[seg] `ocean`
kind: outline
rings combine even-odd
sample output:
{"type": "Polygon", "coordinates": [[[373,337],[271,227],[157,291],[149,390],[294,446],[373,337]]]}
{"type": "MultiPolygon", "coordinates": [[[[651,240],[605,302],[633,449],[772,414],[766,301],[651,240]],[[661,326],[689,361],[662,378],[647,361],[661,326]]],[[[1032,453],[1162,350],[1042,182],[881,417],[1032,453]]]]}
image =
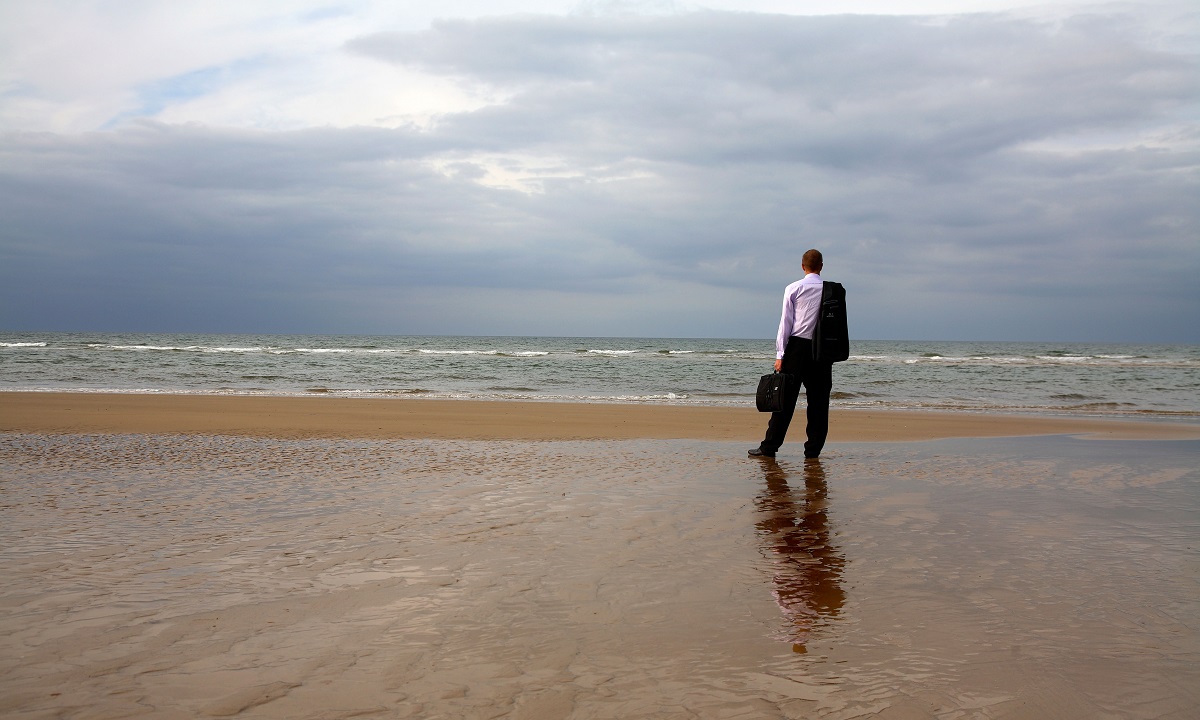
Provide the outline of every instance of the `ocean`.
{"type": "MultiPolygon", "coordinates": [[[[752,406],[758,377],[771,369],[774,355],[772,339],[616,338],[175,334],[0,332],[0,391],[35,391],[391,397],[735,406],[752,406]]],[[[835,365],[833,407],[876,409],[920,409],[1112,416],[1194,417],[1200,416],[1200,346],[1180,345],[911,341],[854,341],[849,360],[835,365]]]]}

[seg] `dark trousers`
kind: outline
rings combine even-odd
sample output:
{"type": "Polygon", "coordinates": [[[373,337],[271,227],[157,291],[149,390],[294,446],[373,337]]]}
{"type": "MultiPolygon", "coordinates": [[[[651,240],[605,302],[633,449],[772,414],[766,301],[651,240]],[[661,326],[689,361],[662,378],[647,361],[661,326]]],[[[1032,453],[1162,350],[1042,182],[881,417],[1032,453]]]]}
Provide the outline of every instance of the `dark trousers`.
{"type": "Polygon", "coordinates": [[[832,386],[832,365],[828,363],[817,363],[812,356],[812,340],[792,336],[788,341],[782,361],[782,372],[793,375],[793,381],[788,388],[784,410],[772,413],[764,439],[759,446],[764,451],[775,453],[783,443],[794,414],[801,384],[805,389],[807,405],[807,439],[804,445],[805,457],[818,457],[825,443],[828,431],[828,419],[830,395],[832,386]]]}

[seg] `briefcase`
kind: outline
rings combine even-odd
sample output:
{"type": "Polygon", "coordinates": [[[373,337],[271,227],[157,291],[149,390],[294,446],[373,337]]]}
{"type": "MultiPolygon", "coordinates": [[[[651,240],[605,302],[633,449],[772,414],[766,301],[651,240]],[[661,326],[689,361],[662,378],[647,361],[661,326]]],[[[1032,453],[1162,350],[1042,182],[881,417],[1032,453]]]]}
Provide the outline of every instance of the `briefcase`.
{"type": "Polygon", "coordinates": [[[756,397],[756,407],[761,412],[777,412],[783,410],[786,400],[787,390],[793,379],[791,374],[776,372],[762,376],[759,382],[756,397]]]}

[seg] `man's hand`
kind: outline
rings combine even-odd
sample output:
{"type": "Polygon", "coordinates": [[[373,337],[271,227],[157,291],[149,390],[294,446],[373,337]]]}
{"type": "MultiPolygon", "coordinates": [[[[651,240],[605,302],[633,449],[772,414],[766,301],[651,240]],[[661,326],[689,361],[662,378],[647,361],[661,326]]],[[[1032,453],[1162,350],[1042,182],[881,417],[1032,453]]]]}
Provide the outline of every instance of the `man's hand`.
{"type": "Polygon", "coordinates": [[[781,371],[782,367],[782,359],[777,359],[774,364],[774,368],[776,372],[777,372],[781,371]]]}

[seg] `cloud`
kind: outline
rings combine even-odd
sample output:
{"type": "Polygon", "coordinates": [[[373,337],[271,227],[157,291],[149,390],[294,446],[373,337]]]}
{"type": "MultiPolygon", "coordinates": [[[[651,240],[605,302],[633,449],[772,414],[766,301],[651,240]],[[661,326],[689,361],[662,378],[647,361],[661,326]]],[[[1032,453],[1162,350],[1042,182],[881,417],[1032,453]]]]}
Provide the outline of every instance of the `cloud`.
{"type": "Polygon", "coordinates": [[[1180,38],[1197,34],[1196,15],[1170,25],[1134,6],[1042,18],[1001,13],[937,17],[857,16],[805,17],[742,12],[527,15],[441,21],[419,31],[362,32],[352,13],[319,13],[279,24],[292,29],[337,22],[342,40],[303,63],[281,52],[266,61],[253,43],[223,59],[136,80],[137,105],[107,130],[80,134],[9,132],[0,144],[0,283],[0,324],[6,327],[771,336],[780,291],[798,270],[798,254],[811,245],[826,250],[828,275],[849,286],[857,334],[883,338],[1200,340],[1197,268],[1200,67],[1180,38]],[[405,78],[436,92],[436,98],[387,81],[405,78]],[[370,81],[338,88],[355,67],[370,81]],[[1135,280],[1154,291],[1130,293],[1135,280]]]}
{"type": "Polygon", "coordinates": [[[419,34],[378,34],[350,42],[350,50],[468,82],[490,83],[513,96],[506,103],[452,117],[439,131],[463,144],[510,150],[550,149],[587,158],[592,150],[606,160],[619,150],[647,160],[710,163],[780,161],[853,169],[898,167],[910,172],[934,161],[953,164],[1023,143],[1098,129],[1115,130],[1158,119],[1194,100],[1197,87],[1194,59],[1136,45],[1121,28],[1126,18],[1078,18],[1056,27],[1000,17],[962,17],[934,25],[921,19],[852,16],[813,18],[702,12],[678,18],[618,19],[562,18],[510,18],[441,24],[419,34]]]}

